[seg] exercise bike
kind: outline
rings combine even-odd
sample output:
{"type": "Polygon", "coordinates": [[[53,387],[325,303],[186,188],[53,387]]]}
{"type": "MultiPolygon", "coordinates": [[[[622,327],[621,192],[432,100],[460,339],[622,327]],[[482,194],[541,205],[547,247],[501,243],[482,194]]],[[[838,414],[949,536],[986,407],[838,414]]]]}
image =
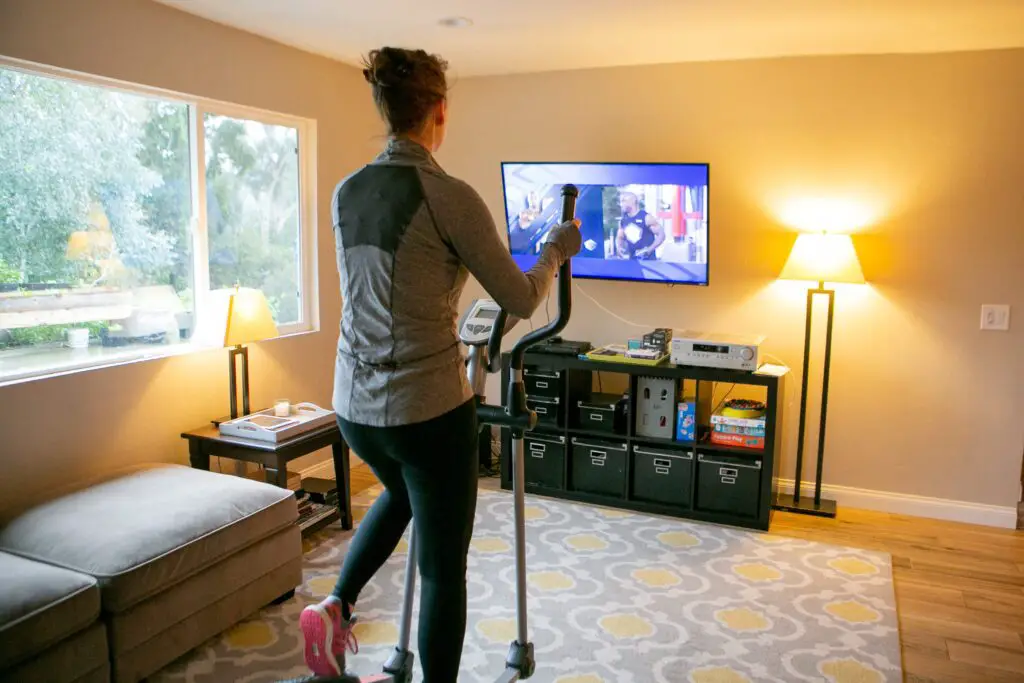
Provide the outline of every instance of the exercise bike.
{"type": "MultiPolygon", "coordinates": [[[[556,318],[544,327],[527,333],[515,345],[510,353],[510,380],[503,407],[485,404],[486,374],[499,372],[501,368],[501,345],[504,334],[517,322],[494,302],[487,299],[476,300],[459,323],[460,340],[469,347],[467,363],[468,378],[477,400],[478,418],[481,425],[494,425],[510,429],[512,438],[512,475],[514,499],[517,637],[510,645],[504,670],[495,683],[512,683],[530,678],[535,670],[534,647],[528,636],[526,574],[524,434],[537,426],[537,414],[527,407],[523,373],[524,355],[529,347],[558,335],[568,323],[571,312],[571,264],[567,260],[560,268],[558,276],[558,309],[556,318]]],[[[306,683],[412,683],[414,654],[409,650],[417,572],[415,525],[409,539],[398,642],[383,668],[383,673],[359,677],[346,676],[299,679],[306,683]]],[[[572,185],[562,187],[562,223],[574,219],[578,189],[572,185]]]]}

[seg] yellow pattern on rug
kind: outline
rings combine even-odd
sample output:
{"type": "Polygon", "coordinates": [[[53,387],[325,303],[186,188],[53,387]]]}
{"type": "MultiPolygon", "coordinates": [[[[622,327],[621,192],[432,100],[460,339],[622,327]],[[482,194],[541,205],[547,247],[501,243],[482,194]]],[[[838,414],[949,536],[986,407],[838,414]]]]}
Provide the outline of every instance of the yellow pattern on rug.
{"type": "Polygon", "coordinates": [[[750,679],[746,676],[729,667],[712,667],[714,668],[701,669],[693,672],[690,676],[691,683],[751,683],[750,679]]]}
{"type": "Polygon", "coordinates": [[[858,558],[843,557],[830,560],[827,565],[840,572],[853,576],[860,576],[877,574],[879,570],[876,566],[858,558]]]}
{"type": "Polygon", "coordinates": [[[753,563],[751,564],[745,564],[735,565],[732,570],[734,574],[751,581],[762,582],[769,582],[776,581],[782,578],[782,574],[776,569],[762,563],[753,563]]]}
{"type": "Polygon", "coordinates": [[[651,636],[654,632],[654,627],[650,622],[641,617],[629,614],[619,614],[602,617],[599,621],[600,627],[608,634],[619,639],[643,638],[651,636]]]}
{"type": "Polygon", "coordinates": [[[714,615],[717,620],[724,625],[729,628],[736,631],[758,631],[768,629],[770,625],[769,621],[761,614],[748,608],[736,608],[716,611],[714,615]]]}
{"type": "Polygon", "coordinates": [[[637,581],[647,586],[660,588],[674,586],[681,584],[683,580],[675,573],[666,569],[645,569],[632,570],[631,576],[637,581]]]}
{"type": "Polygon", "coordinates": [[[830,614],[849,623],[867,623],[879,621],[881,618],[881,614],[870,607],[855,601],[844,601],[840,602],[832,602],[825,606],[825,610],[830,614]]]}
{"type": "Polygon", "coordinates": [[[822,673],[827,676],[830,683],[883,683],[884,679],[881,673],[858,661],[847,659],[833,660],[823,662],[820,667],[822,673]]]}

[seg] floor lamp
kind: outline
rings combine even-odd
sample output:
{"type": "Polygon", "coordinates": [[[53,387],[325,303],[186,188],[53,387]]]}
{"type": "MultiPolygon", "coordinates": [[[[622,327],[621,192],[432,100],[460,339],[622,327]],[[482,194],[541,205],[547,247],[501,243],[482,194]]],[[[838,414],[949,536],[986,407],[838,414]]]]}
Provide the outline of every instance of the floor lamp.
{"type": "Polygon", "coordinates": [[[836,501],[822,498],[821,493],[830,370],[835,291],[825,288],[825,283],[842,283],[863,284],[865,281],[853,243],[849,235],[817,234],[802,234],[797,239],[779,279],[817,282],[817,287],[807,290],[802,382],[798,441],[793,495],[779,494],[774,507],[782,510],[825,517],[836,517],[836,501]],[[827,296],[828,306],[823,372],[819,431],[818,435],[816,476],[813,498],[801,492],[808,392],[808,377],[814,297],[819,294],[827,296]]]}

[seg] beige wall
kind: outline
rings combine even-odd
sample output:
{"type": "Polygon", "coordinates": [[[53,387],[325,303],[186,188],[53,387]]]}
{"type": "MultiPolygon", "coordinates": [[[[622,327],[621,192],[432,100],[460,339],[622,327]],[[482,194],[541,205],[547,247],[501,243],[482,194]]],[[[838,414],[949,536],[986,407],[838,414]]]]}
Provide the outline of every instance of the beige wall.
{"type": "MultiPolygon", "coordinates": [[[[580,287],[620,316],[641,324],[761,332],[769,336],[768,351],[800,369],[804,299],[800,288],[773,282],[791,242],[792,203],[811,196],[832,199],[866,223],[857,241],[871,286],[841,290],[838,294],[826,483],[1002,505],[1016,502],[1024,429],[1024,321],[1024,138],[1024,50],[935,56],[803,59],[648,67],[463,80],[452,93],[453,128],[439,159],[451,171],[475,184],[502,225],[499,164],[502,159],[704,161],[712,163],[712,286],[704,288],[586,282],[580,287]],[[1011,333],[978,332],[979,305],[987,302],[1013,304],[1016,319],[1011,333]]],[[[339,307],[327,202],[336,181],[375,152],[377,127],[361,80],[353,69],[148,2],[133,0],[5,0],[0,7],[0,54],[318,119],[320,333],[260,344],[252,352],[254,403],[262,404],[280,395],[329,403],[332,354],[339,307]]],[[[25,503],[51,487],[134,461],[187,460],[180,432],[226,410],[226,353],[215,351],[0,388],[0,511],[25,503]]],[[[605,343],[640,331],[605,314],[580,294],[568,335],[605,343]]],[[[791,471],[800,377],[794,372],[789,385],[785,471],[791,471]]]]}
{"type": "MultiPolygon", "coordinates": [[[[865,224],[857,241],[870,286],[838,291],[825,483],[1007,506],[1017,501],[1024,417],[1024,53],[1015,51],[904,57],[812,58],[630,68],[471,79],[458,83],[452,96],[450,137],[439,158],[448,170],[479,188],[503,227],[499,164],[503,160],[707,161],[711,166],[711,287],[703,288],[588,282],[580,286],[618,315],[643,325],[765,333],[768,351],[796,369],[789,382],[785,476],[791,479],[798,412],[804,312],[803,289],[774,282],[792,243],[793,202],[819,196],[839,203],[832,216],[860,218],[865,224]],[[1015,320],[1010,333],[979,332],[981,303],[1011,303],[1015,320]]],[[[567,336],[601,342],[620,341],[643,330],[619,322],[579,295],[567,336]]]]}
{"type": "MultiPolygon", "coordinates": [[[[365,84],[354,69],[152,3],[134,0],[6,0],[0,6],[0,54],[123,80],[316,119],[318,123],[318,228],[321,332],[256,345],[251,353],[252,397],[258,407],[280,396],[329,404],[340,302],[329,211],[330,192],[338,180],[372,155],[379,141],[365,84]]],[[[187,461],[187,447],[178,434],[227,411],[227,352],[211,352],[134,364],[0,388],[0,513],[33,499],[48,488],[120,466],[146,461],[187,461]]]]}

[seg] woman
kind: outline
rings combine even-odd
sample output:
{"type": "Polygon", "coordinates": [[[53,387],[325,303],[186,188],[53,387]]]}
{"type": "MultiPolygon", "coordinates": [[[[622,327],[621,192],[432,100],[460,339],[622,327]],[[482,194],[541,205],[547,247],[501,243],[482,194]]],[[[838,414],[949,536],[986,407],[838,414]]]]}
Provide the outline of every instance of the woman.
{"type": "Polygon", "coordinates": [[[447,121],[446,62],[423,51],[386,48],[369,53],[363,72],[390,135],[384,151],[371,163],[342,181],[335,191],[332,206],[339,272],[344,305],[336,361],[333,404],[343,436],[386,487],[354,535],[332,596],[305,609],[301,617],[307,664],[317,676],[344,673],[346,647],[356,652],[352,610],[362,589],[395,549],[411,518],[415,520],[421,591],[418,649],[426,683],[454,683],[457,679],[466,622],[466,564],[476,505],[478,421],[456,330],[457,307],[469,273],[473,275],[496,302],[517,318],[528,318],[547,295],[559,266],[581,249],[578,221],[557,225],[534,267],[524,275],[510,256],[482,199],[469,185],[444,173],[432,156],[444,140],[447,121]]]}

